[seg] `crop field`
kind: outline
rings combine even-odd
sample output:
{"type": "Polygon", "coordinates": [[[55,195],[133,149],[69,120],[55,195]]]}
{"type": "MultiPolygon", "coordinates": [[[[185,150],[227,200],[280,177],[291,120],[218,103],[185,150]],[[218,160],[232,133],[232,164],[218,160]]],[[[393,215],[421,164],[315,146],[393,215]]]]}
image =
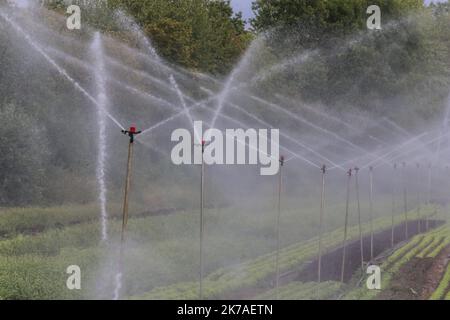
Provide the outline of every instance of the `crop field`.
{"type": "MultiPolygon", "coordinates": [[[[16,224],[10,218],[13,209],[5,210],[0,216],[0,224],[5,232],[0,242],[0,298],[5,299],[84,299],[93,298],[112,290],[112,283],[99,288],[97,283],[112,277],[118,244],[106,244],[101,241],[98,222],[85,219],[92,206],[70,208],[28,209],[17,209],[18,215],[30,216],[30,225],[24,225],[20,218],[16,224]],[[89,285],[78,291],[67,291],[64,284],[67,277],[64,269],[71,264],[79,265],[84,271],[83,277],[89,285]],[[70,219],[71,223],[67,227],[61,225],[70,219]],[[40,221],[36,228],[33,221],[40,221]],[[48,219],[55,216],[59,219],[48,219]]],[[[130,271],[125,279],[127,285],[127,299],[199,299],[198,266],[195,231],[197,223],[196,212],[177,212],[166,215],[133,217],[129,222],[130,242],[134,245],[128,249],[125,268],[130,271]]],[[[276,276],[275,261],[275,251],[268,251],[267,248],[274,248],[273,232],[268,228],[271,212],[260,213],[251,219],[243,217],[231,209],[219,209],[220,213],[208,209],[208,225],[220,225],[223,229],[225,222],[221,220],[222,215],[235,215],[235,224],[227,225],[227,229],[215,230],[208,237],[208,246],[206,250],[206,274],[203,281],[204,299],[223,299],[229,297],[239,297],[251,299],[269,299],[277,297],[273,282],[276,276]],[[255,229],[252,234],[239,231],[248,229],[251,224],[255,229]],[[242,243],[238,248],[231,244],[242,243]],[[230,241],[230,229],[233,233],[230,241]]],[[[284,218],[288,221],[283,228],[285,236],[279,255],[279,274],[301,272],[318,254],[318,240],[314,235],[307,223],[304,214],[297,212],[286,213],[284,218]],[[302,219],[301,229],[289,227],[298,219],[302,219]]],[[[320,283],[294,280],[283,280],[278,290],[278,299],[337,299],[350,289],[348,284],[342,284],[336,279],[320,283]]],[[[435,256],[450,243],[444,225],[426,235],[418,235],[388,259],[389,273],[393,272],[411,256],[435,256]],[[402,254],[413,247],[413,253],[402,254]]],[[[340,228],[324,233],[322,240],[323,252],[328,252],[342,245],[344,230],[340,228]]],[[[376,233],[383,230],[391,230],[392,217],[382,215],[371,223],[365,222],[362,226],[362,232],[366,237],[372,229],[376,233]]],[[[348,228],[348,242],[357,241],[359,232],[358,224],[348,228]]],[[[112,237],[118,238],[120,234],[120,219],[110,221],[112,237]]],[[[435,206],[422,207],[423,217],[433,214],[435,206]]],[[[396,215],[393,222],[396,226],[403,223],[403,215],[396,215]]]]}

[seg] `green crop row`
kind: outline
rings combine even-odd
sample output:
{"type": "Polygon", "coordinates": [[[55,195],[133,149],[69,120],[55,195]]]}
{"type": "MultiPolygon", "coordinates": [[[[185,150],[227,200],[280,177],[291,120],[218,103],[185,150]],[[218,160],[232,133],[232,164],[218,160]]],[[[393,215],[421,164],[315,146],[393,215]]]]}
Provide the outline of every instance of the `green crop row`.
{"type": "MultiPolygon", "coordinates": [[[[275,277],[275,251],[236,266],[221,268],[209,274],[204,280],[204,296],[207,298],[219,298],[227,293],[244,288],[261,286],[268,279],[275,277]]],[[[280,250],[279,261],[280,273],[289,271],[295,268],[300,268],[303,264],[317,255],[318,245],[318,238],[313,238],[311,240],[286,247],[280,250]]],[[[193,299],[198,298],[198,282],[189,281],[159,288],[155,288],[148,293],[130,297],[133,299],[167,299],[171,298],[186,299],[193,299]]],[[[325,250],[331,249],[341,244],[343,239],[343,229],[341,228],[323,236],[322,243],[325,250]]],[[[381,230],[389,228],[392,222],[390,217],[377,219],[373,223],[374,230],[381,230]]],[[[351,226],[348,231],[349,241],[357,239],[359,235],[359,230],[358,226],[351,226]]],[[[370,224],[366,223],[362,228],[364,234],[370,233],[370,224]]],[[[403,217],[395,217],[394,223],[397,224],[402,222],[403,217]]]]}
{"type": "Polygon", "coordinates": [[[381,290],[369,290],[365,287],[366,283],[365,281],[360,282],[362,285],[352,290],[346,294],[345,299],[363,299],[363,300],[375,298],[381,291],[389,287],[391,280],[400,269],[404,265],[415,257],[423,255],[424,252],[427,251],[434,242],[436,236],[438,237],[449,232],[450,230],[448,225],[446,225],[430,232],[424,235],[425,234],[418,235],[414,237],[402,247],[389,256],[381,266],[382,276],[381,290]]]}

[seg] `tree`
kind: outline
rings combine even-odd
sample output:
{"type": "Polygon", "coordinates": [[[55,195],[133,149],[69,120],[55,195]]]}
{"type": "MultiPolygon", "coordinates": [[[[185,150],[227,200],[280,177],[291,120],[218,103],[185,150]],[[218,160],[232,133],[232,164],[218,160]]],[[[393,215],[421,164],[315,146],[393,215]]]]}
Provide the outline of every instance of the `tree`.
{"type": "Polygon", "coordinates": [[[265,31],[272,28],[279,27],[294,27],[298,25],[309,25],[313,24],[319,28],[325,33],[335,30],[348,32],[363,27],[367,18],[366,9],[371,5],[379,5],[384,18],[391,19],[400,16],[411,10],[423,8],[423,1],[419,0],[280,0],[276,1],[266,0],[257,0],[253,2],[253,9],[255,13],[255,17],[251,22],[253,27],[258,31],[265,31]]]}
{"type": "Polygon", "coordinates": [[[35,121],[24,113],[13,104],[8,103],[0,107],[0,153],[2,156],[0,158],[0,206],[19,205],[27,204],[41,199],[44,182],[47,155],[47,144],[45,133],[39,129],[35,121]]]}
{"type": "Polygon", "coordinates": [[[122,0],[112,0],[110,5],[115,8],[120,7],[133,16],[155,45],[161,56],[174,63],[193,69],[216,74],[223,74],[229,71],[243,52],[247,47],[252,37],[251,33],[245,30],[245,24],[240,14],[234,14],[229,0],[225,1],[199,0],[144,0],[140,1],[122,0]]]}

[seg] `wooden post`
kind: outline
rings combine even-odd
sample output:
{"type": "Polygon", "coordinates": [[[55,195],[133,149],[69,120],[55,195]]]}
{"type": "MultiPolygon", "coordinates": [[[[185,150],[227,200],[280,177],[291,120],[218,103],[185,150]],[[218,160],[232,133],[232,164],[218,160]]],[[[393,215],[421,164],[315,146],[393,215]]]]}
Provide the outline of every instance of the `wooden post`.
{"type": "Polygon", "coordinates": [[[123,211],[121,237],[121,245],[122,247],[125,241],[127,222],[128,224],[129,208],[129,192],[131,181],[132,162],[133,150],[133,143],[131,142],[129,143],[128,154],[127,165],[126,178],[124,194],[123,211]]]}

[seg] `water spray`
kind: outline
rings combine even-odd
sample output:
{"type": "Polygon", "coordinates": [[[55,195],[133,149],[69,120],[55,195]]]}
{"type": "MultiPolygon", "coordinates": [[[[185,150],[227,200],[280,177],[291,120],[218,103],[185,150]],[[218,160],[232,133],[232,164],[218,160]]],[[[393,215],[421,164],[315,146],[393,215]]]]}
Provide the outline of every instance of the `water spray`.
{"type": "Polygon", "coordinates": [[[276,232],[276,277],[275,281],[276,295],[278,301],[279,295],[279,262],[280,240],[280,228],[281,208],[281,204],[282,182],[282,169],[284,165],[285,161],[285,160],[284,156],[281,156],[279,160],[280,164],[279,174],[278,175],[278,204],[277,209],[276,232]]]}
{"type": "Polygon", "coordinates": [[[324,214],[325,186],[325,177],[327,169],[327,168],[324,164],[321,169],[322,174],[321,193],[320,211],[319,224],[319,239],[318,260],[318,283],[320,286],[321,280],[321,271],[322,249],[322,238],[324,214]]]}
{"type": "Polygon", "coordinates": [[[119,262],[119,271],[117,275],[115,295],[114,299],[117,300],[120,295],[122,272],[123,272],[124,250],[125,243],[126,229],[128,221],[129,209],[129,193],[131,182],[132,162],[133,152],[133,148],[135,136],[140,134],[142,131],[137,131],[135,126],[133,125],[127,130],[122,130],[122,133],[129,136],[129,143],[128,150],[127,165],[125,185],[124,193],[123,212],[122,222],[121,237],[120,249],[119,262]]]}
{"type": "Polygon", "coordinates": [[[406,176],[405,172],[406,168],[406,164],[404,161],[402,164],[402,169],[401,174],[402,174],[403,194],[403,203],[405,219],[405,239],[406,241],[409,237],[408,228],[408,214],[407,195],[406,176]]]}
{"type": "Polygon", "coordinates": [[[348,227],[349,213],[350,193],[350,188],[352,172],[352,169],[349,169],[347,173],[348,178],[347,183],[346,201],[345,220],[344,230],[343,251],[342,259],[341,278],[341,282],[344,283],[345,275],[345,265],[346,253],[347,239],[348,227]]]}
{"type": "Polygon", "coordinates": [[[370,261],[373,261],[374,256],[373,255],[374,240],[373,221],[373,168],[371,165],[369,168],[369,181],[370,185],[369,200],[369,213],[370,233],[370,261]]]}
{"type": "Polygon", "coordinates": [[[361,218],[361,209],[360,205],[359,186],[358,175],[359,171],[359,167],[355,167],[354,169],[355,173],[355,184],[356,194],[357,208],[358,220],[359,232],[360,242],[361,262],[361,269],[363,273],[364,271],[364,262],[363,241],[362,227],[361,218]]]}
{"type": "Polygon", "coordinates": [[[393,166],[393,172],[392,179],[393,177],[392,186],[392,214],[391,233],[391,248],[395,247],[394,246],[395,240],[395,222],[396,202],[396,195],[397,169],[397,165],[396,162],[393,166]]]}

